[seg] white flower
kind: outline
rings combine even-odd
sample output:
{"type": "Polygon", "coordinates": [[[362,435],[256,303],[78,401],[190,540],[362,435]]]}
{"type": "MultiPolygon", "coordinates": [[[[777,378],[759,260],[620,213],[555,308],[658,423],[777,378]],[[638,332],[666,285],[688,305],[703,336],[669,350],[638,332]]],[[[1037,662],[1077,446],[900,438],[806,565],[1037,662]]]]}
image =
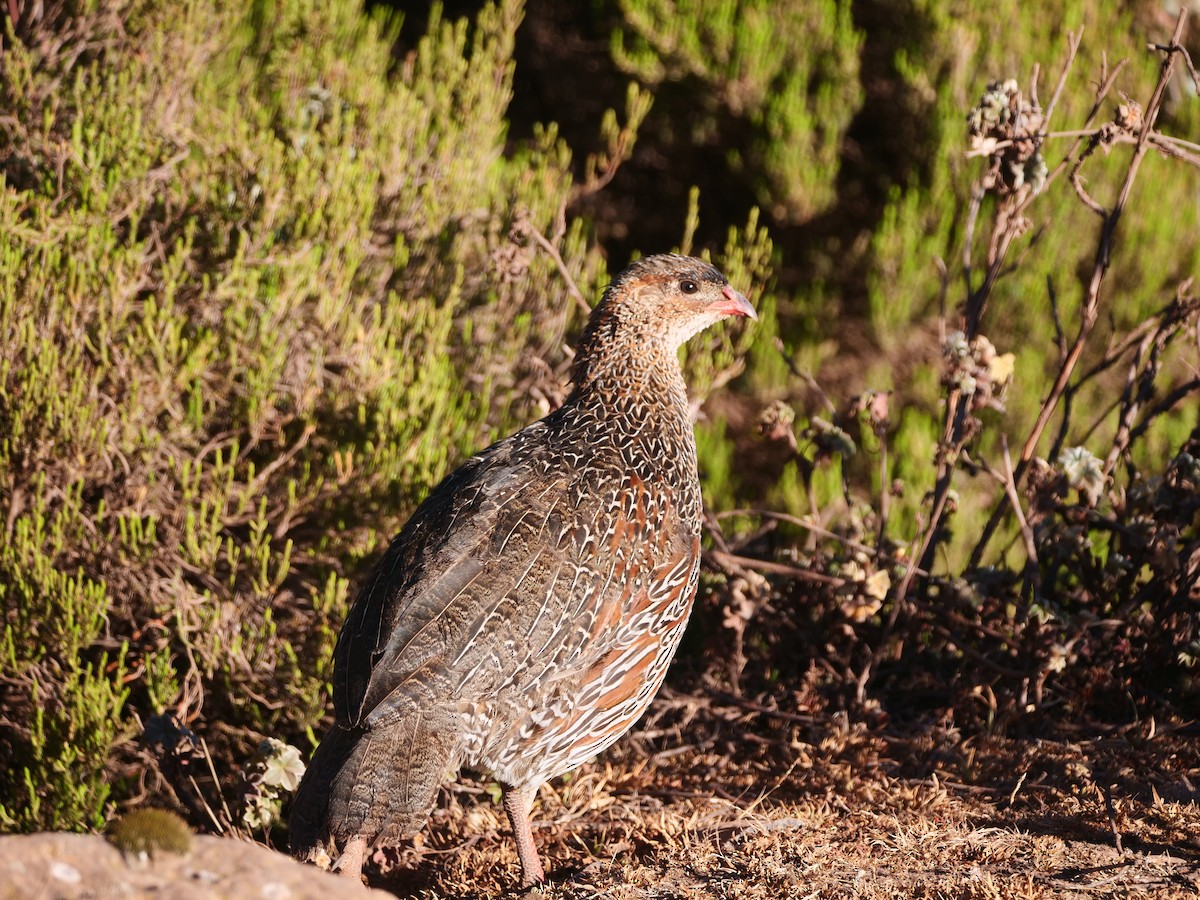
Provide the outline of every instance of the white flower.
{"type": "Polygon", "coordinates": [[[970,348],[965,335],[962,331],[955,331],[947,335],[943,348],[943,352],[946,357],[950,359],[956,359],[960,361],[965,361],[971,354],[970,348]]]}
{"type": "Polygon", "coordinates": [[[1067,647],[1056,642],[1051,648],[1049,658],[1047,664],[1049,671],[1056,672],[1060,672],[1064,671],[1070,659],[1070,653],[1067,647]]]}
{"type": "Polygon", "coordinates": [[[1062,469],[1070,487],[1086,495],[1090,506],[1095,506],[1104,487],[1106,481],[1100,460],[1083,447],[1074,447],[1063,450],[1058,459],[1058,464],[1062,469]]]}
{"type": "Polygon", "coordinates": [[[871,598],[882,601],[886,596],[887,592],[891,585],[891,581],[889,573],[885,570],[879,570],[865,579],[864,584],[864,593],[871,598]]]}
{"type": "Polygon", "coordinates": [[[263,756],[264,768],[261,779],[261,784],[280,787],[287,791],[297,790],[306,768],[298,748],[273,738],[267,738],[260,747],[259,752],[263,756]]]}

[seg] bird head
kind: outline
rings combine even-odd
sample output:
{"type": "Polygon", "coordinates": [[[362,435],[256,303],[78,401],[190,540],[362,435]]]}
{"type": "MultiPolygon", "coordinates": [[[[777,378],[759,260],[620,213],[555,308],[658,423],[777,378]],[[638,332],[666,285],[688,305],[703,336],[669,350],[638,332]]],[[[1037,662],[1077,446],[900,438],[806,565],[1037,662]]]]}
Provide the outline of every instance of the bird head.
{"type": "Polygon", "coordinates": [[[673,368],[678,365],[675,353],[686,340],[720,320],[732,316],[757,318],[755,311],[743,294],[734,289],[716,268],[704,260],[672,254],[661,254],[643,258],[633,263],[616,276],[591,314],[577,350],[574,377],[576,385],[583,385],[612,364],[648,362],[656,358],[673,368]]]}
{"type": "Polygon", "coordinates": [[[699,259],[672,254],[661,254],[639,259],[616,276],[592,316],[593,320],[611,319],[610,326],[643,331],[660,337],[672,350],[677,349],[689,338],[723,318],[734,316],[757,318],[755,311],[743,294],[731,287],[727,279],[711,264],[699,259]]]}

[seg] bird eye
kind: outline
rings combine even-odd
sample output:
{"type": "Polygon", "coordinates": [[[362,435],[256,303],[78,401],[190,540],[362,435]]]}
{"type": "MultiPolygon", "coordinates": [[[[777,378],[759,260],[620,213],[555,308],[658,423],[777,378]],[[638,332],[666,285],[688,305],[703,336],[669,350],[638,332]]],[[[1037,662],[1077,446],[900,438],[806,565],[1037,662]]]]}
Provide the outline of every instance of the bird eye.
{"type": "Polygon", "coordinates": [[[686,294],[694,294],[698,292],[699,288],[698,284],[692,280],[683,280],[680,284],[681,291],[686,294]]]}

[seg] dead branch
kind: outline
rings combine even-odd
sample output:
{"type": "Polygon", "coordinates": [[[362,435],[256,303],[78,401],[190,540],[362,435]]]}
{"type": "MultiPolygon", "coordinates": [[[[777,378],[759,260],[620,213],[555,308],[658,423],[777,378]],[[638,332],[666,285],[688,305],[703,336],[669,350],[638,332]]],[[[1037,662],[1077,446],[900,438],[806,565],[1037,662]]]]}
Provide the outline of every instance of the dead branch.
{"type": "MultiPolygon", "coordinates": [[[[1074,340],[1060,366],[1055,381],[1023,446],[1018,463],[1014,469],[1014,481],[1020,485],[1046,427],[1063,399],[1098,316],[1100,291],[1109,267],[1117,228],[1142,162],[1151,145],[1150,139],[1161,108],[1167,85],[1172,76],[1187,18],[1187,10],[1181,8],[1170,44],[1165,48],[1166,56],[1161,65],[1158,81],[1146,107],[1136,145],[1112,210],[1103,213],[1103,220],[1092,271],[1085,290],[1079,326],[1074,340]]],[[[972,553],[969,564],[972,568],[978,566],[989,542],[1005,512],[1009,499],[1006,492],[1001,498],[989,519],[972,553]]],[[[1093,113],[1098,109],[1102,97],[1111,88],[1114,77],[1122,66],[1118,66],[1101,85],[1093,113]]],[[[1086,158],[1087,151],[1079,159],[1086,158]]]]}
{"type": "Polygon", "coordinates": [[[535,225],[528,223],[528,232],[538,244],[551,258],[564,280],[570,295],[575,301],[581,312],[585,315],[590,314],[591,308],[576,283],[560,253],[553,243],[545,237],[535,225]]]}
{"type": "MultiPolygon", "coordinates": [[[[1173,72],[1176,54],[1168,51],[1160,71],[1160,77],[1144,114],[1144,124],[1117,199],[1111,211],[1105,215],[1094,265],[1085,295],[1080,326],[1074,343],[1039,414],[1038,418],[1022,449],[1020,469],[1024,467],[1032,457],[1038,442],[1077,364],[1097,317],[1100,289],[1110,264],[1116,229],[1149,144],[1149,139],[1160,110],[1165,90],[1173,72]]],[[[1178,47],[1187,18],[1187,10],[1181,8],[1171,46],[1178,47]]]]}

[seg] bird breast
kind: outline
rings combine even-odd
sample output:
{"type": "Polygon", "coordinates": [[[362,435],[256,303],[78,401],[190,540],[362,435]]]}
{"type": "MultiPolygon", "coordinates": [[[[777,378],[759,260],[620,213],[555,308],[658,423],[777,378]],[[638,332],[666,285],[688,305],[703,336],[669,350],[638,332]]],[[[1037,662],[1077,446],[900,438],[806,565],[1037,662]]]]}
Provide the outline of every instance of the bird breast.
{"type": "MultiPolygon", "coordinates": [[[[472,704],[466,715],[468,738],[464,761],[514,785],[559,775],[608,746],[643,712],[660,685],[691,609],[698,574],[700,502],[692,431],[684,419],[684,427],[636,429],[618,437],[583,442],[590,449],[571,462],[566,506],[550,559],[537,563],[541,588],[528,630],[517,639],[525,651],[504,664],[505,681],[488,699],[472,704]]],[[[532,533],[522,540],[538,541],[532,533]]]]}

